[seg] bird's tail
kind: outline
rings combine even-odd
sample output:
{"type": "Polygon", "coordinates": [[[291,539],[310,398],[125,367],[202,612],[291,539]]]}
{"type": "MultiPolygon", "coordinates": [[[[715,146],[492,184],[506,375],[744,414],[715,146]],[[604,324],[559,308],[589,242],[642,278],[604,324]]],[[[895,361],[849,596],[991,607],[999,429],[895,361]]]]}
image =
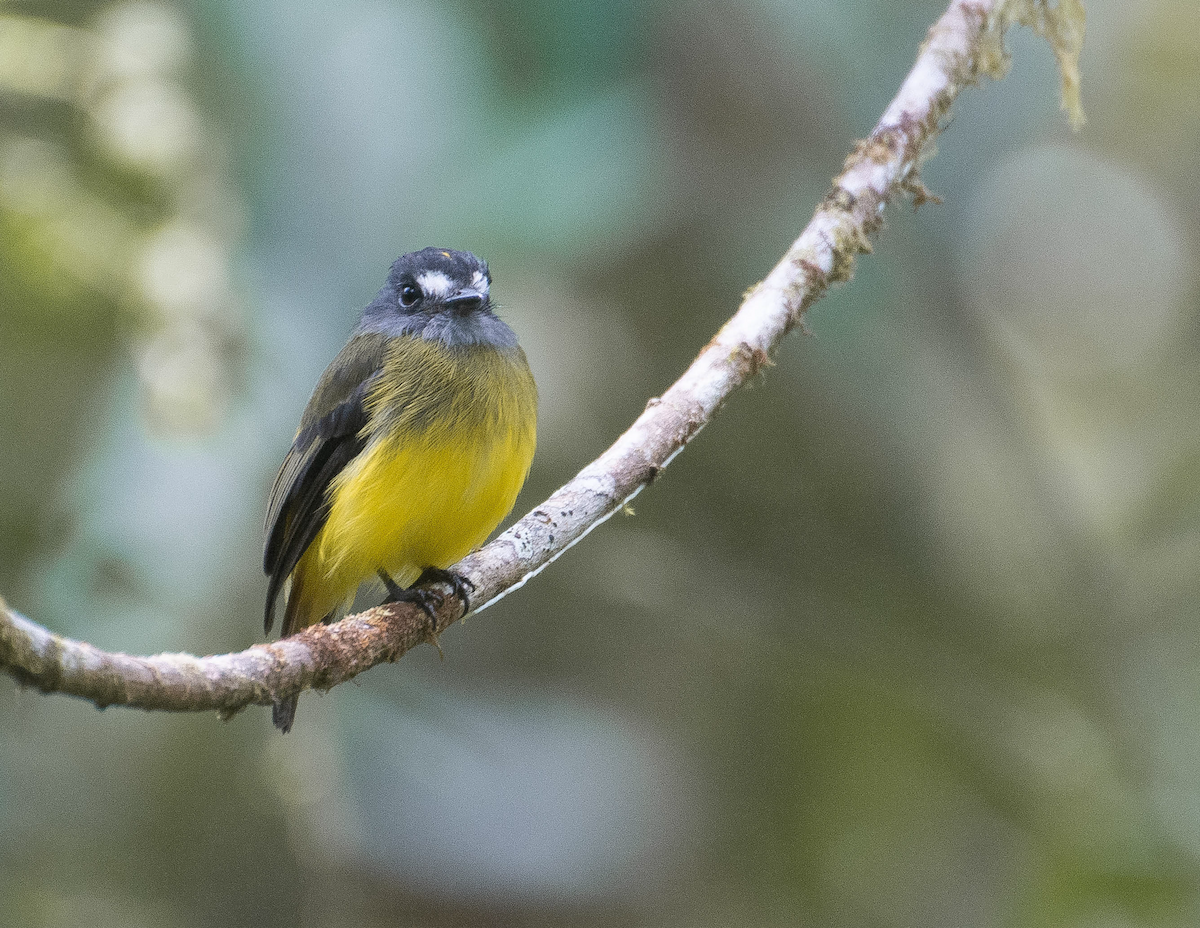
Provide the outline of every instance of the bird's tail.
{"type": "Polygon", "coordinates": [[[298,693],[274,703],[272,711],[272,720],[275,727],[285,734],[291,730],[294,720],[298,702],[298,693]]]}
{"type": "MultiPolygon", "coordinates": [[[[281,637],[287,637],[319,621],[328,624],[343,618],[352,602],[353,590],[340,601],[334,602],[331,609],[328,602],[318,598],[315,602],[310,596],[313,590],[305,591],[306,563],[303,559],[292,574],[285,605],[281,637]]],[[[275,727],[285,734],[291,730],[294,721],[298,700],[297,693],[274,702],[272,716],[275,727]]],[[[319,583],[314,586],[319,598],[322,591],[319,583]]]]}
{"type": "MultiPolygon", "coordinates": [[[[292,574],[285,603],[281,637],[287,637],[312,623],[307,616],[309,604],[304,594],[304,573],[302,561],[292,574]]],[[[291,730],[295,717],[299,695],[294,693],[275,702],[272,711],[272,720],[275,727],[285,734],[291,730]]]]}

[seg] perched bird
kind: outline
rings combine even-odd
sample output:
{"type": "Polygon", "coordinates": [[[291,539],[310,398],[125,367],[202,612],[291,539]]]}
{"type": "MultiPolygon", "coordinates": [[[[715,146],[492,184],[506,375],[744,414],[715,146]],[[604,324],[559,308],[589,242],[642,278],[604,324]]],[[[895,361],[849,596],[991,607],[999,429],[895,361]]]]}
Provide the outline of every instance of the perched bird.
{"type": "MultiPolygon", "coordinates": [[[[397,258],[376,298],[367,306],[349,340],[318,381],[273,486],[267,511],[264,569],[269,578],[263,627],[270,633],[278,596],[286,588],[282,632],[285,637],[317,622],[337,621],[346,613],[361,583],[378,575],[389,591],[388,601],[412,600],[432,614],[430,595],[411,587],[419,580],[447,581],[468,607],[467,581],[445,569],[481,544],[510,510],[529,470],[536,443],[537,392],[529,365],[513,331],[494,314],[489,294],[491,279],[487,265],[471,253],[432,247],[397,258]]],[[[273,723],[285,733],[293,726],[296,695],[274,704],[273,723]]]]}

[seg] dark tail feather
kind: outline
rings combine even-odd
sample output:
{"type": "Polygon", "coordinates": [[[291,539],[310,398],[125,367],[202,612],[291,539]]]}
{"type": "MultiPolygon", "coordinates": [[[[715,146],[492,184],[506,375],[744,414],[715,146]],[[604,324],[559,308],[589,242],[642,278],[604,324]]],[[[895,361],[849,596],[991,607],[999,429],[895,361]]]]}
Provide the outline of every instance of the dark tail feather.
{"type": "Polygon", "coordinates": [[[269,634],[274,623],[276,600],[282,588],[285,579],[277,573],[270,576],[269,580],[264,612],[264,634],[269,634]]]}
{"type": "Polygon", "coordinates": [[[275,727],[285,734],[291,730],[294,721],[298,700],[298,694],[287,697],[280,701],[274,703],[272,711],[272,719],[275,727]]]}

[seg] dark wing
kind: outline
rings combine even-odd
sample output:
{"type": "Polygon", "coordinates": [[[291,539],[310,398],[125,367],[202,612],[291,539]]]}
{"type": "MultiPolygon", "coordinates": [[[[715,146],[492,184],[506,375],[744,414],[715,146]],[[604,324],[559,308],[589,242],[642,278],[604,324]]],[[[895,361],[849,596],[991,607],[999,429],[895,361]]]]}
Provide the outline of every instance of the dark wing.
{"type": "Polygon", "coordinates": [[[329,516],[326,492],[332,480],[365,446],[368,414],[364,400],[383,363],[385,340],[381,335],[355,335],[325,371],[306,407],[297,435],[272,486],[267,516],[263,567],[269,579],[264,616],[264,630],[268,634],[273,624],[275,602],[285,582],[329,516]]]}

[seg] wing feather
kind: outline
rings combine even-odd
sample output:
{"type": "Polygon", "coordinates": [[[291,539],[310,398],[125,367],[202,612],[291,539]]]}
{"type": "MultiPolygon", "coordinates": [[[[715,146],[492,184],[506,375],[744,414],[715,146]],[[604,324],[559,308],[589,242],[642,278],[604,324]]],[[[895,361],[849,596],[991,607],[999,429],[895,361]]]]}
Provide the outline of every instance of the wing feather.
{"type": "Polygon", "coordinates": [[[268,634],[273,623],[276,600],[286,581],[328,518],[327,488],[336,476],[365,446],[368,417],[366,397],[383,364],[385,342],[382,336],[360,334],[353,337],[322,376],[303,414],[298,433],[274,481],[268,506],[263,566],[269,578],[264,614],[264,629],[268,634]]]}

